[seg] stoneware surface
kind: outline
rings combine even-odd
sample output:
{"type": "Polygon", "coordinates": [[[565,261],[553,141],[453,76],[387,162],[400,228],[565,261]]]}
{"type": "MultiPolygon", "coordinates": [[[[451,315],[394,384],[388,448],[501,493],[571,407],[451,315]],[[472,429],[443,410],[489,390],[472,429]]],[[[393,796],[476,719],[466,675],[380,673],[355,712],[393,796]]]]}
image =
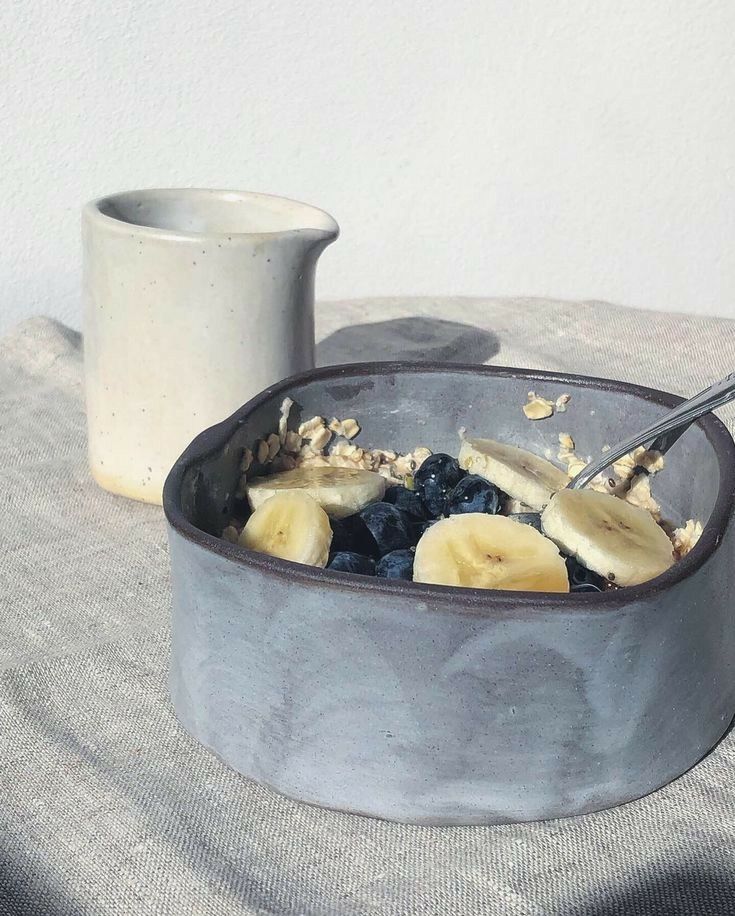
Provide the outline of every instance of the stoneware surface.
{"type": "Polygon", "coordinates": [[[727,729],[735,710],[733,587],[735,446],[721,422],[710,416],[691,429],[672,450],[653,488],[668,517],[678,521],[694,516],[707,523],[699,544],[686,558],[653,582],[601,595],[555,595],[467,590],[375,580],[310,568],[247,551],[215,537],[231,514],[242,448],[275,428],[281,399],[288,394],[296,400],[293,422],[315,415],[355,417],[362,423],[361,444],[408,449],[421,444],[457,454],[459,427],[540,451],[556,450],[559,431],[571,432],[581,453],[588,454],[651,421],[679,398],[616,382],[501,368],[386,363],[316,370],[265,391],[223,423],[201,434],[178,460],[165,484],[164,505],[169,527],[173,583],[173,619],[170,688],[176,712],[185,728],[235,769],[290,796],[316,804],[400,821],[429,824],[491,824],[580,814],[634,799],[674,779],[707,753],[727,729]],[[571,392],[569,411],[539,423],[528,422],[520,409],[530,388],[548,397],[571,392]]]}
{"type": "Polygon", "coordinates": [[[314,367],[314,271],[319,254],[339,234],[335,221],[320,209],[282,198],[242,192],[188,189],[131,191],[93,201],[83,209],[85,288],[84,345],[90,466],[96,481],[112,492],[159,504],[165,476],[178,455],[198,431],[225,418],[242,403],[278,379],[314,367]]]}

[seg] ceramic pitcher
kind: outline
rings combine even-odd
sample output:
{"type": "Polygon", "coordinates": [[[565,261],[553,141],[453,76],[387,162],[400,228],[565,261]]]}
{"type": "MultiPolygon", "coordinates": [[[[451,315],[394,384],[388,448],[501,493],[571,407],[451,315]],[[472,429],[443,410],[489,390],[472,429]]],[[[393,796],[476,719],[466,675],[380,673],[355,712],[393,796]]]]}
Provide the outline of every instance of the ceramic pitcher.
{"type": "Polygon", "coordinates": [[[87,203],[83,213],[84,282],[85,288],[84,342],[90,471],[101,486],[120,495],[160,504],[163,481],[178,455],[199,432],[221,420],[270,383],[314,366],[314,273],[319,254],[339,235],[336,221],[321,209],[279,197],[245,192],[171,189],[124,192],[87,203]]]}

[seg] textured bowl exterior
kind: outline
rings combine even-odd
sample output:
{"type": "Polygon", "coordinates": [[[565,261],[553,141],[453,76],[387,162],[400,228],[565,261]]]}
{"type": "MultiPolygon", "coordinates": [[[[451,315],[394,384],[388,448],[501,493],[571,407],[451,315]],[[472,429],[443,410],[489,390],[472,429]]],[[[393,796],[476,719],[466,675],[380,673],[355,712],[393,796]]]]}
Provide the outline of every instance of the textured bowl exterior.
{"type": "Polygon", "coordinates": [[[421,444],[457,452],[456,427],[538,449],[555,442],[559,430],[569,430],[588,453],[649,421],[678,400],[674,396],[607,381],[499,368],[386,364],[319,369],[275,386],[193,442],[170,473],[163,495],[169,529],[174,597],[170,686],[174,707],[185,728],[236,770],[287,795],[318,805],[405,822],[428,824],[492,824],[582,814],[638,798],[676,778],[709,751],[726,730],[735,711],[735,629],[732,572],[734,543],[735,447],[721,423],[711,416],[686,434],[661,475],[661,501],[674,518],[696,516],[707,522],[701,542],[684,560],[653,582],[602,595],[559,595],[461,590],[371,579],[309,568],[246,551],[213,536],[232,510],[241,447],[273,428],[282,398],[289,393],[303,415],[357,416],[365,445],[406,448],[421,444]],[[519,410],[529,387],[546,394],[571,392],[569,412],[543,424],[528,422],[519,410]]]}

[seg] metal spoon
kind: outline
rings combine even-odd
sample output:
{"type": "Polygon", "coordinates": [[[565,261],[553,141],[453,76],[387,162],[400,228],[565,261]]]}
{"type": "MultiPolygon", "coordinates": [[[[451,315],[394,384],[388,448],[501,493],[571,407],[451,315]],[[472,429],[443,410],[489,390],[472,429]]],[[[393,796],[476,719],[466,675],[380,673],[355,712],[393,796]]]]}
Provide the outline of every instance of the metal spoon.
{"type": "Polygon", "coordinates": [[[692,422],[704,414],[735,399],[735,371],[690,399],[685,401],[637,434],[612,447],[599,459],[589,464],[566,485],[571,489],[580,489],[613,463],[639,446],[651,442],[650,449],[665,453],[686,430],[692,422]]]}

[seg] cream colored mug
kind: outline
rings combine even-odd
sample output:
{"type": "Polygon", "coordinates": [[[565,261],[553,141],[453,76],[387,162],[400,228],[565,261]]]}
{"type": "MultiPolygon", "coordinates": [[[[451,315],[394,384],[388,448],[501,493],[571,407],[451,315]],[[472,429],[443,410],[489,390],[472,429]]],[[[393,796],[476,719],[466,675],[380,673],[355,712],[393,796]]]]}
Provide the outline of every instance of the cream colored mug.
{"type": "Polygon", "coordinates": [[[284,198],[247,192],[189,189],[127,191],[90,202],[83,210],[84,285],[85,289],[84,344],[89,456],[92,476],[105,490],[159,505],[164,478],[183,449],[201,431],[224,418],[269,384],[314,365],[314,274],[319,255],[340,232],[333,218],[320,209],[284,198]]]}

